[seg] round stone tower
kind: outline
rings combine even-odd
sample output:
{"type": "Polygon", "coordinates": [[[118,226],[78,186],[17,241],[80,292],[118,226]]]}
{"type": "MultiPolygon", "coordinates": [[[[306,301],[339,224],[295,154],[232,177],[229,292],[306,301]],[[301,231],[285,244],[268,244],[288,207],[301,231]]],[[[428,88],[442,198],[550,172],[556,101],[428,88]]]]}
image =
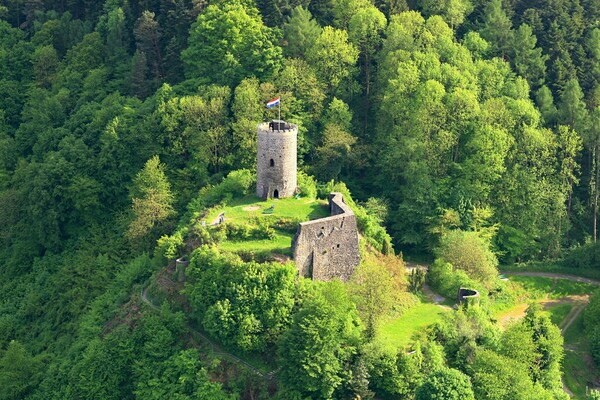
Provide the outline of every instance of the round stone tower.
{"type": "Polygon", "coordinates": [[[259,124],[258,129],[257,164],[257,196],[264,199],[269,198],[279,198],[290,197],[294,195],[297,187],[297,126],[281,121],[274,120],[273,122],[259,124]]]}

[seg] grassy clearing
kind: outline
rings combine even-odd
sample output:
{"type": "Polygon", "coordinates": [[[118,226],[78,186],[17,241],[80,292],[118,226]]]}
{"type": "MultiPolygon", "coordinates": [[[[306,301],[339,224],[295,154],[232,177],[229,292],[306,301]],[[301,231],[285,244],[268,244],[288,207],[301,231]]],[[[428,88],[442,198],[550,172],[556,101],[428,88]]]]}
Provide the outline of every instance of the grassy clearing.
{"type": "Polygon", "coordinates": [[[377,333],[376,340],[384,346],[396,349],[400,349],[410,344],[411,340],[416,333],[421,332],[428,326],[442,319],[443,315],[451,311],[449,307],[444,307],[430,303],[422,303],[411,308],[400,317],[386,321],[381,324],[377,333]]]}
{"type": "Polygon", "coordinates": [[[581,295],[593,293],[598,287],[591,284],[571,281],[563,279],[542,277],[516,276],[511,276],[509,280],[519,283],[525,288],[532,299],[542,299],[546,298],[551,299],[557,299],[572,295],[581,295]]]}
{"type": "Polygon", "coordinates": [[[263,200],[253,195],[249,195],[242,198],[233,200],[224,207],[217,207],[210,212],[207,216],[207,223],[211,223],[217,218],[220,213],[225,213],[226,221],[237,222],[242,222],[253,218],[271,215],[280,218],[296,218],[308,221],[329,216],[329,211],[327,201],[308,198],[297,198],[274,199],[263,200]],[[271,206],[275,206],[272,214],[263,214],[263,212],[271,206]]]}
{"type": "MultiPolygon", "coordinates": [[[[222,207],[215,207],[206,217],[207,223],[211,223],[217,219],[220,213],[225,213],[225,222],[244,225],[256,223],[256,218],[267,219],[273,222],[280,219],[290,219],[300,221],[306,221],[329,216],[329,209],[326,201],[307,198],[291,198],[262,200],[254,195],[250,195],[233,201],[222,207]],[[264,213],[272,208],[272,212],[264,213]]],[[[291,256],[292,252],[291,246],[293,234],[280,229],[275,229],[274,239],[225,240],[219,244],[220,250],[257,255],[281,254],[291,256]]]]}
{"type": "Polygon", "coordinates": [[[287,255],[292,256],[292,251],[291,246],[293,235],[287,233],[276,231],[274,239],[270,240],[266,239],[262,240],[233,241],[229,240],[223,242],[219,244],[219,249],[226,251],[238,253],[243,252],[251,252],[255,254],[270,254],[270,253],[287,255]]]}

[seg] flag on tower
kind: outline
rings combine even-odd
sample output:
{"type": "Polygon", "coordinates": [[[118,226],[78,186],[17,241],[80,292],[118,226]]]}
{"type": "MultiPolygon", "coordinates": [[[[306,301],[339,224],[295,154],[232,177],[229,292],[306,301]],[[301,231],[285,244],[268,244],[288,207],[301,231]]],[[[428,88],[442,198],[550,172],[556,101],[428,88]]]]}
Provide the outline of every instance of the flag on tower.
{"type": "Polygon", "coordinates": [[[269,101],[266,105],[267,108],[271,108],[280,104],[280,96],[269,101]]]}

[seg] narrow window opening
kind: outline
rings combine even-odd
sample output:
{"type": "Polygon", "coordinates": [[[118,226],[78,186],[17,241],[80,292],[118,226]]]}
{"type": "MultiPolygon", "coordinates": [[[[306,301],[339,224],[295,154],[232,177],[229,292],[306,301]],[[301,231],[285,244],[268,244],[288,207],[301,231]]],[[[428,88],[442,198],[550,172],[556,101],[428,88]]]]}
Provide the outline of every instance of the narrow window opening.
{"type": "Polygon", "coordinates": [[[274,167],[274,160],[272,159],[270,159],[270,163],[269,161],[270,165],[270,167],[274,167]]]}

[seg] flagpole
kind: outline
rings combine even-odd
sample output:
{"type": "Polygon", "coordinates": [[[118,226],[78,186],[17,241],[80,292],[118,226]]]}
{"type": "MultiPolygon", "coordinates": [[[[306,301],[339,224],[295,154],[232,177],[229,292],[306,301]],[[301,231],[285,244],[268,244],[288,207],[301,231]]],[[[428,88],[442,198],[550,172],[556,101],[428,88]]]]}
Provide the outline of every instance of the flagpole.
{"type": "Polygon", "coordinates": [[[280,107],[281,101],[281,97],[278,103],[278,120],[281,121],[281,105],[280,107]]]}

